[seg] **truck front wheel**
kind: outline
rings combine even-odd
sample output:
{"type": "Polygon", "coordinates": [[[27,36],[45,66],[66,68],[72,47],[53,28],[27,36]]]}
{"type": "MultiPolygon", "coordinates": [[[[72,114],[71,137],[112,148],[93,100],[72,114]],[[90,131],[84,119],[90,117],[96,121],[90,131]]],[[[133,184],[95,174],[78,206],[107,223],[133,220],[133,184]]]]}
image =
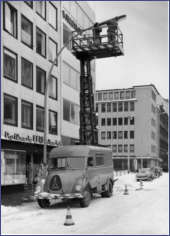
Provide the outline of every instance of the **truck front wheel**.
{"type": "Polygon", "coordinates": [[[111,181],[108,181],[106,185],[106,190],[103,192],[101,194],[102,197],[111,197],[113,193],[113,185],[111,181]]]}
{"type": "Polygon", "coordinates": [[[50,201],[47,199],[38,199],[37,201],[40,207],[43,208],[49,208],[50,206],[50,201]]]}
{"type": "Polygon", "coordinates": [[[83,194],[83,198],[81,199],[80,200],[80,206],[84,208],[84,207],[88,207],[91,201],[92,196],[91,193],[90,188],[88,187],[84,190],[83,194]]]}

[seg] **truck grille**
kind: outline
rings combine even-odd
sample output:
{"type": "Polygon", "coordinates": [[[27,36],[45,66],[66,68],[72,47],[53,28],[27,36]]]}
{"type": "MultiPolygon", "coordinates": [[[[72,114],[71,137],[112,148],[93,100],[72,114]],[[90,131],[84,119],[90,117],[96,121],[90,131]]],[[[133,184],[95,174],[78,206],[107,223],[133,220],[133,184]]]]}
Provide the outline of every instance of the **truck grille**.
{"type": "Polygon", "coordinates": [[[50,188],[52,191],[56,191],[60,190],[62,186],[60,178],[58,175],[56,175],[52,177],[50,184],[50,188]]]}

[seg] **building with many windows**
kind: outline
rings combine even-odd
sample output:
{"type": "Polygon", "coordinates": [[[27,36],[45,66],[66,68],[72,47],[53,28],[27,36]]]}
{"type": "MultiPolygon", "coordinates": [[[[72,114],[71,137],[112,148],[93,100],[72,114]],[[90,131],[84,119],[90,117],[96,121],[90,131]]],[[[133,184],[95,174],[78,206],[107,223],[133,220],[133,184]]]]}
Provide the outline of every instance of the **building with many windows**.
{"type": "MultiPolygon", "coordinates": [[[[47,76],[53,60],[56,58],[57,53],[62,47],[67,40],[71,31],[85,28],[92,25],[95,19],[94,14],[86,2],[62,1],[5,1],[1,3],[1,66],[2,70],[1,79],[1,148],[2,164],[1,179],[2,185],[6,185],[26,183],[32,183],[35,174],[43,158],[44,114],[44,96],[47,76]]],[[[49,81],[48,108],[48,152],[54,147],[61,144],[70,144],[79,139],[79,92],[80,68],[79,61],[72,55],[70,44],[69,44],[58,59],[54,67],[49,81]]],[[[96,66],[93,62],[93,68],[96,66]]]]}
{"type": "Polygon", "coordinates": [[[98,116],[98,138],[99,144],[112,147],[113,152],[114,168],[117,169],[127,169],[128,167],[132,170],[136,171],[138,168],[159,165],[161,159],[159,152],[159,117],[158,108],[162,103],[163,99],[157,90],[155,86],[151,84],[152,85],[135,86],[125,89],[100,90],[96,92],[96,109],[98,116]]]}

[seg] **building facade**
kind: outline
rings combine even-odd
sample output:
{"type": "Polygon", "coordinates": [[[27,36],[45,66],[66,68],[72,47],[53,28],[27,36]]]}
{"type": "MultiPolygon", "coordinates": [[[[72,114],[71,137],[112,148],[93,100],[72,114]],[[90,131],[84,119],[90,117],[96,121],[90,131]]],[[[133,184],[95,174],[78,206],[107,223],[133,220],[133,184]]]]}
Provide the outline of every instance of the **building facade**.
{"type": "MultiPolygon", "coordinates": [[[[56,57],[57,53],[65,43],[71,31],[91,25],[94,21],[94,14],[86,2],[76,2],[72,1],[68,2],[56,1],[5,1],[1,3],[1,73],[1,161],[2,165],[1,172],[1,181],[2,185],[11,185],[27,183],[32,183],[34,176],[43,160],[44,112],[44,98],[46,79],[53,61],[56,57]]],[[[79,92],[80,68],[79,61],[72,55],[70,45],[68,45],[56,62],[49,81],[48,108],[48,143],[47,148],[48,152],[54,147],[74,142],[79,139],[79,92]]]]}
{"type": "Polygon", "coordinates": [[[159,119],[158,106],[161,104],[162,98],[154,85],[146,85],[142,86],[135,86],[125,89],[119,89],[96,91],[96,108],[98,116],[98,136],[99,144],[112,147],[113,153],[114,169],[125,169],[129,168],[130,170],[135,171],[141,167],[151,167],[160,164],[159,145],[159,119]]]}

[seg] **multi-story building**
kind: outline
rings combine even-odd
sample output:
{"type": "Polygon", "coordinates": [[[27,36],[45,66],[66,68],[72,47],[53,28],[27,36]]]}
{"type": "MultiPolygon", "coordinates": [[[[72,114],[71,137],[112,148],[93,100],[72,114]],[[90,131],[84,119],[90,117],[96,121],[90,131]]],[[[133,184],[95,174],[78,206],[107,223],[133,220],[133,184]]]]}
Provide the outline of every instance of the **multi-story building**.
{"type": "Polygon", "coordinates": [[[159,152],[159,126],[158,111],[157,107],[162,99],[155,86],[151,84],[152,85],[135,86],[125,89],[100,90],[96,92],[96,108],[98,115],[98,138],[99,144],[112,147],[113,153],[114,169],[127,169],[128,167],[132,170],[136,170],[140,167],[145,167],[157,165],[160,163],[159,152]]]}
{"type": "MultiPolygon", "coordinates": [[[[2,71],[1,80],[1,151],[2,162],[1,181],[2,185],[20,184],[26,182],[31,183],[43,157],[44,115],[44,97],[46,81],[47,76],[53,61],[56,57],[57,53],[67,41],[71,31],[85,28],[93,24],[95,18],[93,12],[86,2],[62,1],[4,1],[1,4],[1,64],[2,71]]],[[[70,45],[67,45],[67,47],[59,57],[54,67],[49,81],[48,112],[48,144],[47,148],[48,152],[57,145],[71,143],[79,139],[79,92],[80,68],[79,61],[72,55],[70,45]]]]}

